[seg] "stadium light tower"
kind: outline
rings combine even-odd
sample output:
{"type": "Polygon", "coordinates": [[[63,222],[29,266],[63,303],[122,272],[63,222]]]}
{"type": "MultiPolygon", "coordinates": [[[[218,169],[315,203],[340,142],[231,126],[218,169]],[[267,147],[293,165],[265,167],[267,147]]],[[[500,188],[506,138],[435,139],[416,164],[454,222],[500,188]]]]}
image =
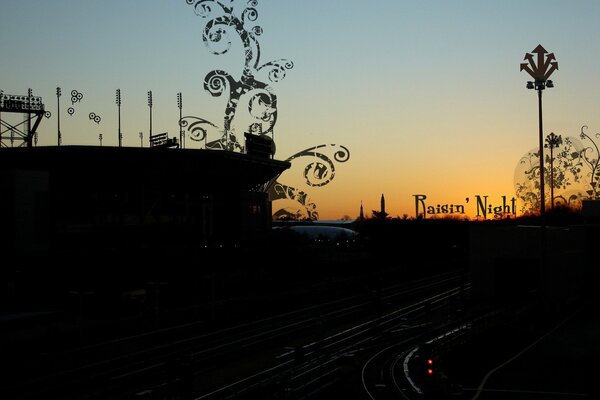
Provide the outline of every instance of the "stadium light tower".
{"type": "Polygon", "coordinates": [[[179,124],[178,122],[180,129],[180,138],[179,140],[180,144],[180,148],[184,148],[183,135],[183,129],[181,125],[182,115],[182,93],[178,91],[177,96],[177,102],[179,110],[179,124]]]}
{"type": "Polygon", "coordinates": [[[57,145],[60,146],[62,141],[62,137],[60,127],[60,104],[61,88],[57,86],[56,90],[57,100],[57,145]]]}
{"type": "Polygon", "coordinates": [[[116,89],[116,102],[118,110],[118,146],[120,147],[122,146],[122,142],[121,121],[121,93],[120,89],[116,89]]]}
{"type": "Polygon", "coordinates": [[[153,102],[152,91],[148,91],[148,96],[149,116],[149,133],[151,139],[152,137],[152,110],[153,102]]]}

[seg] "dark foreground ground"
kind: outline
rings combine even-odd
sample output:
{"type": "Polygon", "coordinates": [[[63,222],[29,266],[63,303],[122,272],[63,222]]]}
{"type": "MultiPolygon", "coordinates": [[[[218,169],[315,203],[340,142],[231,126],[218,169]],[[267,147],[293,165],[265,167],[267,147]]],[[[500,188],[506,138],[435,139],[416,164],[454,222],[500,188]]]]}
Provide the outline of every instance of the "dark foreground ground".
{"type": "MultiPolygon", "coordinates": [[[[359,240],[317,243],[292,235],[274,237],[261,244],[229,244],[206,249],[196,249],[191,253],[144,250],[127,252],[96,249],[91,253],[79,249],[72,254],[51,254],[43,258],[5,259],[2,268],[4,286],[0,314],[3,360],[7,360],[20,350],[44,353],[44,347],[77,346],[202,319],[219,326],[260,318],[310,303],[359,293],[370,294],[384,283],[404,281],[457,269],[469,270],[469,225],[461,221],[408,221],[394,227],[376,220],[363,229],[359,240]]],[[[453,398],[506,399],[566,399],[599,398],[597,384],[600,371],[597,360],[600,355],[600,323],[597,298],[586,294],[581,302],[553,314],[541,312],[478,337],[456,349],[442,361],[442,371],[460,392],[453,398]]],[[[333,398],[343,392],[337,389],[318,398],[333,398]]]]}
{"type": "Polygon", "coordinates": [[[590,299],[584,303],[578,304],[560,314],[550,317],[539,314],[500,329],[492,331],[458,348],[450,355],[444,359],[443,369],[450,381],[462,389],[462,399],[555,399],[559,400],[576,399],[600,399],[600,388],[599,384],[600,368],[598,361],[600,354],[600,319],[598,315],[598,302],[590,299]]]}

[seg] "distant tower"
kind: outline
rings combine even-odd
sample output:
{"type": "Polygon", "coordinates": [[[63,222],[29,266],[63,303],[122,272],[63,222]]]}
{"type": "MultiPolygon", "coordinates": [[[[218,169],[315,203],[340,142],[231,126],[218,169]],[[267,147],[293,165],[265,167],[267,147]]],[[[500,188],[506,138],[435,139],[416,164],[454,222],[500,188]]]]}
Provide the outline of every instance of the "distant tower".
{"type": "Polygon", "coordinates": [[[385,210],[385,199],[383,193],[381,196],[381,206],[379,211],[374,210],[372,211],[374,218],[381,219],[385,220],[386,219],[388,215],[386,211],[385,210]]]}
{"type": "Polygon", "coordinates": [[[359,217],[359,220],[362,221],[364,220],[364,216],[362,200],[361,201],[359,217]]]}

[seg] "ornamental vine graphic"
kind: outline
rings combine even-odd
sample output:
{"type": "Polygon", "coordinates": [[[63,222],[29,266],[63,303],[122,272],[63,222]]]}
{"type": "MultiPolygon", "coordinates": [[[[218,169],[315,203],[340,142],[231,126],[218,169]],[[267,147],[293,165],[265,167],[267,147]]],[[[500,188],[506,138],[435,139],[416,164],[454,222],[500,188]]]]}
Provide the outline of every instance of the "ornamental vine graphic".
{"type": "MultiPolygon", "coordinates": [[[[201,0],[185,0],[193,7],[195,14],[206,20],[202,33],[203,43],[212,54],[219,55],[227,53],[232,47],[232,38],[235,34],[241,41],[244,51],[244,62],[240,79],[235,79],[234,75],[220,69],[210,71],[204,78],[204,89],[214,97],[227,96],[222,125],[197,116],[185,116],[180,119],[179,124],[186,138],[196,142],[202,142],[206,149],[222,150],[244,152],[246,149],[239,135],[256,135],[269,138],[274,142],[274,131],[277,120],[277,98],[271,85],[284,79],[288,70],[292,69],[294,65],[292,61],[285,59],[274,60],[262,63],[258,38],[263,32],[262,27],[253,24],[258,19],[257,0],[250,0],[241,12],[235,13],[233,1],[201,0]],[[251,118],[249,124],[242,126],[243,132],[237,132],[233,124],[240,106],[244,104],[251,118]]],[[[319,188],[328,184],[335,178],[335,162],[343,163],[349,159],[350,153],[346,147],[334,144],[322,144],[301,151],[287,158],[292,165],[308,160],[302,172],[306,185],[311,188],[319,188]]],[[[262,189],[268,192],[273,204],[275,218],[288,217],[310,219],[319,219],[316,204],[304,190],[279,182],[277,177],[265,185],[262,189]]]]}
{"type": "MultiPolygon", "coordinates": [[[[302,173],[307,186],[312,187],[321,187],[330,183],[335,178],[335,166],[334,161],[341,163],[348,161],[350,156],[349,150],[344,146],[333,144],[322,144],[322,145],[311,147],[295,154],[285,160],[293,163],[308,159],[308,163],[305,166],[302,173]],[[327,153],[332,151],[333,155],[327,153]]],[[[276,218],[307,219],[314,220],[318,220],[319,216],[316,205],[305,191],[279,182],[275,180],[269,186],[269,195],[274,204],[283,204],[272,214],[276,218]]]]}
{"type": "MultiPolygon", "coordinates": [[[[600,147],[596,141],[600,138],[600,132],[593,135],[587,133],[588,126],[583,125],[578,136],[569,136],[552,144],[552,133],[546,137],[546,143],[553,152],[544,156],[544,164],[545,180],[550,183],[550,204],[580,207],[581,200],[588,199],[600,200],[600,147]]],[[[514,180],[516,193],[521,203],[521,212],[527,213],[538,209],[540,201],[539,196],[540,191],[539,178],[540,171],[539,162],[540,154],[538,149],[533,149],[524,155],[520,160],[515,171],[515,176],[514,180]]]]}
{"type": "Polygon", "coordinates": [[[241,102],[245,100],[248,112],[254,120],[244,128],[244,132],[261,136],[270,134],[272,140],[277,119],[277,98],[271,85],[258,78],[263,75],[270,83],[275,83],[285,78],[287,70],[293,68],[293,62],[283,59],[260,63],[260,46],[257,39],[263,32],[262,27],[255,25],[251,26],[258,17],[257,6],[259,0],[251,0],[239,16],[234,13],[234,8],[216,0],[186,0],[187,4],[192,5],[196,14],[207,20],[202,35],[203,42],[211,53],[218,55],[227,53],[231,47],[232,43],[230,36],[235,33],[241,41],[244,48],[244,64],[240,79],[235,79],[233,75],[223,70],[214,70],[209,72],[204,79],[204,89],[214,97],[228,95],[224,113],[224,118],[222,127],[205,119],[192,116],[182,117],[180,124],[192,141],[205,141],[206,148],[234,151],[243,151],[244,147],[233,128],[233,122],[241,102]]]}

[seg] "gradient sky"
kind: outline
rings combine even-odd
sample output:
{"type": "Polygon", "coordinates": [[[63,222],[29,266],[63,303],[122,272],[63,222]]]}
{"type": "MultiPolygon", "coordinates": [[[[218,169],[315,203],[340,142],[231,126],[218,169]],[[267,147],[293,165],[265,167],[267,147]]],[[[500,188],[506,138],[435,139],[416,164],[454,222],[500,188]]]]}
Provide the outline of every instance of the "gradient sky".
{"type": "MultiPolygon", "coordinates": [[[[284,159],[306,148],[326,143],[342,144],[351,151],[350,161],[336,165],[336,177],[329,185],[319,188],[306,187],[298,167],[286,172],[279,180],[306,191],[315,203],[322,219],[336,219],[346,215],[356,217],[362,199],[366,213],[379,208],[380,195],[385,193],[387,210],[392,216],[415,215],[414,194],[427,194],[428,204],[470,202],[466,209],[471,214],[474,195],[487,195],[493,203],[503,195],[514,197],[514,172],[521,156],[538,145],[537,94],[524,86],[530,77],[518,68],[524,56],[539,44],[555,54],[560,68],[552,76],[556,88],[544,91],[544,131],[568,136],[577,134],[585,124],[591,133],[600,132],[600,23],[600,1],[449,1],[259,0],[257,25],[261,25],[261,62],[284,58],[295,62],[285,79],[272,85],[278,97],[278,119],[275,131],[278,159],[284,159]]],[[[224,98],[214,98],[202,89],[204,77],[213,68],[236,73],[242,72],[243,58],[239,45],[220,57],[209,52],[200,38],[205,23],[184,0],[3,0],[0,9],[0,88],[7,94],[26,94],[28,87],[44,99],[47,110],[56,113],[56,87],[61,86],[61,128],[64,144],[98,144],[98,133],[103,133],[105,145],[117,145],[117,114],[114,89],[122,90],[122,128],[125,146],[139,146],[138,131],[148,135],[147,90],[154,91],[153,131],[178,135],[176,92],[183,92],[185,115],[201,116],[222,126],[224,98]],[[63,112],[71,105],[69,93],[73,88],[85,94],[72,117],[63,112]],[[87,119],[90,111],[102,116],[100,125],[87,119]]],[[[41,124],[38,145],[56,145],[56,115],[41,124]]],[[[246,2],[235,1],[239,13],[246,2]]]]}

